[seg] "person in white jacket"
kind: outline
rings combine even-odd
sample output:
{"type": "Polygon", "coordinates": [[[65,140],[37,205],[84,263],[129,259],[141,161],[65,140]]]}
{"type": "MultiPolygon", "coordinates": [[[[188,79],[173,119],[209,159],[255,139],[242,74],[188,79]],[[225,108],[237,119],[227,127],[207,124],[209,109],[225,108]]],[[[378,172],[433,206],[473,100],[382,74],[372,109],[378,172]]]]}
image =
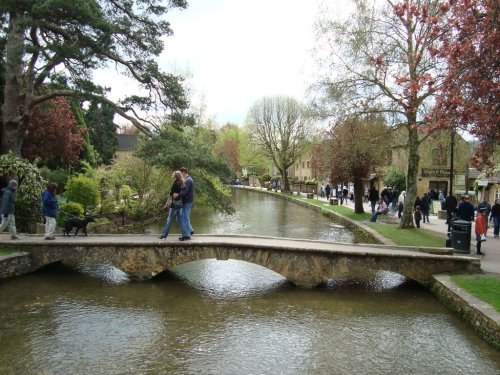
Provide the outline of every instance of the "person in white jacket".
{"type": "Polygon", "coordinates": [[[398,218],[401,218],[402,216],[402,212],[403,212],[406,195],[406,191],[403,190],[399,196],[398,201],[398,218]]]}

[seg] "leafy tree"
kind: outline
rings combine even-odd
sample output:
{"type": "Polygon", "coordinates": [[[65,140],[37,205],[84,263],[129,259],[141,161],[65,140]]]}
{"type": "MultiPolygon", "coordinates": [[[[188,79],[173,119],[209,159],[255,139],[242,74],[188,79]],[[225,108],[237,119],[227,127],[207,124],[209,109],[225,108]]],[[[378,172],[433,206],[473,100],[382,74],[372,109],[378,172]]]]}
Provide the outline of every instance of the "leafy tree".
{"type": "Polygon", "coordinates": [[[84,161],[88,162],[91,166],[95,167],[101,162],[101,158],[98,152],[95,148],[91,141],[88,128],[85,120],[83,111],[80,104],[74,98],[71,102],[71,106],[74,117],[78,128],[82,128],[86,130],[83,135],[84,142],[80,156],[80,161],[84,161]]]}
{"type": "MultiPolygon", "coordinates": [[[[354,113],[364,113],[368,105],[371,112],[382,113],[394,128],[404,130],[406,134],[406,144],[402,146],[408,150],[407,189],[407,198],[410,202],[415,199],[419,161],[419,147],[427,135],[426,131],[430,129],[426,116],[432,103],[432,99],[440,83],[440,65],[430,54],[437,37],[428,20],[432,18],[439,22],[439,11],[436,0],[403,0],[396,2],[388,0],[382,8],[372,8],[363,0],[355,1],[356,9],[346,21],[332,21],[326,18],[320,25],[320,41],[324,41],[322,50],[327,52],[325,73],[317,85],[322,94],[323,101],[318,104],[323,113],[330,114],[339,108],[354,113]]],[[[413,228],[412,205],[406,205],[400,228],[413,228]]]]}
{"type": "Polygon", "coordinates": [[[240,158],[240,163],[242,171],[246,171],[247,175],[261,175],[269,172],[270,160],[264,155],[260,153],[255,153],[255,146],[252,144],[249,132],[248,131],[248,127],[246,127],[241,134],[239,146],[240,158]]]}
{"type": "Polygon", "coordinates": [[[271,159],[281,175],[284,183],[284,191],[289,193],[290,189],[288,178],[288,168],[294,164],[305,152],[310,140],[311,128],[311,123],[310,119],[307,115],[305,107],[295,99],[288,97],[276,96],[278,97],[265,97],[255,103],[250,109],[248,115],[248,126],[251,142],[257,146],[267,157],[271,159]]]}
{"type": "Polygon", "coordinates": [[[478,0],[456,1],[445,0],[440,2],[440,17],[448,19],[445,24],[436,23],[434,19],[429,19],[429,23],[435,27],[434,32],[441,37],[433,52],[440,58],[444,58],[447,65],[447,73],[440,92],[436,99],[434,114],[437,127],[448,128],[452,126],[458,126],[468,131],[479,138],[480,142],[472,161],[479,168],[494,165],[489,158],[500,141],[500,90],[499,86],[500,76],[499,64],[500,48],[500,13],[498,0],[478,0]]]}
{"type": "Polygon", "coordinates": [[[149,134],[148,126],[155,126],[154,120],[141,118],[139,113],[149,110],[165,113],[172,121],[178,120],[188,105],[181,83],[181,77],[162,72],[154,59],[163,51],[164,37],[173,33],[165,17],[171,8],[185,8],[188,4],[183,0],[130,0],[126,1],[104,0],[84,0],[74,1],[52,0],[5,0],[0,3],[0,44],[3,48],[0,57],[4,57],[3,65],[4,98],[2,104],[2,122],[0,153],[12,152],[19,155],[33,111],[40,104],[60,96],[78,96],[83,100],[95,99],[112,106],[116,113],[131,122],[144,133],[149,134]],[[133,79],[139,86],[135,94],[124,98],[119,102],[114,102],[105,97],[105,90],[95,85],[91,79],[94,69],[113,66],[116,71],[133,79]]]}
{"type": "Polygon", "coordinates": [[[96,180],[82,175],[78,175],[69,179],[66,184],[66,188],[65,195],[69,201],[79,203],[84,207],[84,212],[88,213],[98,205],[100,196],[99,192],[99,188],[98,184],[96,180]]]}
{"type": "Polygon", "coordinates": [[[37,168],[25,159],[17,157],[10,153],[0,156],[0,176],[2,176],[5,182],[12,178],[17,178],[19,185],[16,198],[16,225],[20,231],[30,232],[33,224],[40,221],[41,217],[41,194],[45,186],[45,182],[42,178],[37,168]]]}
{"type": "Polygon", "coordinates": [[[47,167],[41,167],[40,172],[41,176],[47,181],[52,181],[57,183],[59,192],[62,192],[67,181],[71,177],[71,173],[70,169],[66,169],[62,168],[58,169],[51,169],[47,167]]]}
{"type": "Polygon", "coordinates": [[[73,115],[69,101],[65,98],[59,97],[36,107],[33,111],[27,130],[30,136],[23,142],[22,153],[23,157],[33,162],[37,157],[44,163],[54,168],[61,167],[68,165],[74,165],[78,160],[84,144],[84,137],[87,130],[83,127],[78,127],[73,115]]]}
{"type": "Polygon", "coordinates": [[[169,193],[169,184],[171,172],[163,168],[159,168],[151,164],[148,160],[135,157],[131,157],[124,161],[118,161],[113,167],[115,173],[113,178],[120,192],[120,196],[123,200],[124,189],[131,188],[137,192],[138,196],[136,210],[146,214],[153,213],[157,213],[158,209],[162,207],[169,193]]]}
{"type": "Polygon", "coordinates": [[[118,145],[117,132],[118,126],[113,121],[115,113],[112,107],[107,104],[102,104],[95,100],[93,100],[85,114],[85,120],[89,129],[90,137],[92,143],[100,155],[103,163],[110,166],[118,145]]]}
{"type": "Polygon", "coordinates": [[[364,213],[363,200],[364,196],[363,185],[363,179],[371,172],[383,165],[387,154],[387,149],[383,146],[390,138],[383,117],[379,115],[364,115],[350,116],[333,125],[323,142],[319,143],[313,156],[313,166],[317,167],[319,172],[328,173],[331,177],[331,181],[336,184],[351,180],[354,185],[355,213],[364,213]]]}
{"type": "Polygon", "coordinates": [[[399,169],[392,167],[388,169],[386,173],[385,172],[384,180],[384,184],[387,186],[395,187],[399,192],[404,191],[406,187],[405,188],[406,177],[403,171],[399,169]]]}
{"type": "Polygon", "coordinates": [[[240,145],[242,132],[237,125],[227,123],[218,133],[218,140],[214,148],[215,155],[222,155],[228,162],[231,166],[234,176],[241,176],[240,153],[240,145]]]}
{"type": "MultiPolygon", "coordinates": [[[[214,154],[212,145],[216,142],[216,134],[211,130],[200,126],[181,130],[172,128],[163,130],[158,136],[153,137],[151,141],[143,143],[137,153],[138,156],[152,165],[162,169],[170,174],[183,166],[189,168],[189,173],[195,181],[196,202],[219,210],[225,213],[233,213],[234,209],[231,204],[231,198],[230,189],[223,186],[221,182],[229,182],[232,176],[232,171],[226,160],[214,154]]],[[[165,179],[163,189],[169,188],[170,184],[165,188],[165,179]]]]}

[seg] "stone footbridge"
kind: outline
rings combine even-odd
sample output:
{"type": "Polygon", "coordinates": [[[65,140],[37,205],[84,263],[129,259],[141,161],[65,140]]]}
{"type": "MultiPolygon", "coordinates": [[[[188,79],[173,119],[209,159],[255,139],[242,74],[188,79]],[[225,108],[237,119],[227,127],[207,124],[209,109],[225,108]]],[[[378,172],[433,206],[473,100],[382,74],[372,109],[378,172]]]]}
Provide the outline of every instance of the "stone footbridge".
{"type": "Polygon", "coordinates": [[[224,235],[197,235],[190,241],[179,241],[175,235],[163,240],[151,235],[104,235],[87,237],[59,237],[53,241],[47,241],[39,236],[29,236],[17,241],[0,240],[0,247],[14,247],[31,254],[31,272],[50,264],[59,262],[70,265],[86,262],[102,263],[111,265],[127,273],[130,277],[138,279],[149,279],[162,272],[181,264],[197,260],[208,259],[228,260],[233,259],[254,263],[279,273],[298,286],[312,287],[323,283],[332,278],[361,278],[378,271],[392,271],[421,283],[427,283],[433,274],[455,271],[479,272],[481,262],[473,257],[450,255],[450,249],[437,249],[358,244],[349,244],[318,241],[250,236],[224,235]]]}

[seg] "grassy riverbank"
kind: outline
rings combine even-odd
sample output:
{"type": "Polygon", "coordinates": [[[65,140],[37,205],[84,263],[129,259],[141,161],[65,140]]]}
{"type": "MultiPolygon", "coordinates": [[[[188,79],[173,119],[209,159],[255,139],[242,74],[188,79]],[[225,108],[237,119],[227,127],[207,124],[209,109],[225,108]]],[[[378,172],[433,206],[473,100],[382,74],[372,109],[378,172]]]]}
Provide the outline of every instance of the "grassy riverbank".
{"type": "Polygon", "coordinates": [[[444,237],[424,229],[400,229],[397,224],[378,223],[370,223],[369,221],[372,217],[371,213],[366,213],[360,214],[356,213],[350,208],[343,206],[335,205],[330,205],[323,200],[311,199],[297,196],[293,196],[294,199],[303,201],[320,206],[324,209],[330,211],[337,213],[350,219],[356,221],[365,222],[382,236],[393,241],[396,245],[405,246],[439,247],[445,247],[445,241],[444,237]]]}
{"type": "Polygon", "coordinates": [[[469,293],[493,306],[500,313],[500,277],[496,275],[490,275],[480,274],[478,275],[453,275],[452,278],[455,283],[469,293]]]}

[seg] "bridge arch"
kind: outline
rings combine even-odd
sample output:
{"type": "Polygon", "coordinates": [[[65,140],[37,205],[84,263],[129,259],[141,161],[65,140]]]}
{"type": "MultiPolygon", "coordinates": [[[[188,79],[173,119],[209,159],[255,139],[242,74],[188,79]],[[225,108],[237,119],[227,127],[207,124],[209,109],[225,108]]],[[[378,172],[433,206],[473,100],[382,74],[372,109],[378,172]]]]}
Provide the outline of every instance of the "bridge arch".
{"type": "Polygon", "coordinates": [[[479,260],[469,257],[430,254],[419,252],[414,249],[376,245],[352,245],[346,244],[258,237],[228,236],[200,236],[189,242],[163,242],[142,236],[141,240],[131,241],[124,236],[123,241],[93,239],[71,240],[47,243],[43,242],[31,247],[34,268],[60,260],[64,262],[93,261],[109,264],[125,272],[133,278],[149,279],[166,270],[191,261],[206,259],[215,259],[222,260],[233,259],[253,263],[269,269],[283,276],[296,285],[307,287],[313,287],[326,282],[332,278],[355,278],[366,274],[366,270],[375,271],[381,270],[398,273],[409,279],[422,283],[430,280],[432,275],[438,273],[458,270],[479,271],[479,260]]]}

